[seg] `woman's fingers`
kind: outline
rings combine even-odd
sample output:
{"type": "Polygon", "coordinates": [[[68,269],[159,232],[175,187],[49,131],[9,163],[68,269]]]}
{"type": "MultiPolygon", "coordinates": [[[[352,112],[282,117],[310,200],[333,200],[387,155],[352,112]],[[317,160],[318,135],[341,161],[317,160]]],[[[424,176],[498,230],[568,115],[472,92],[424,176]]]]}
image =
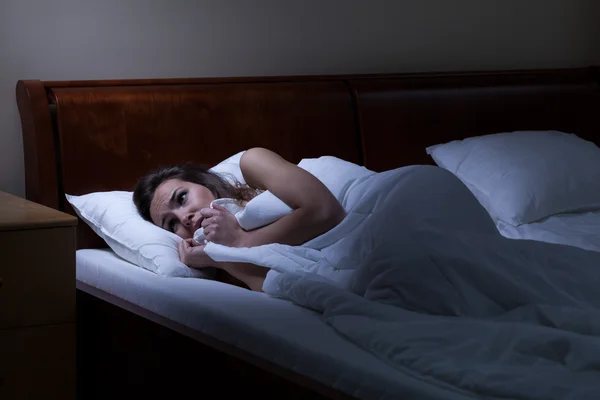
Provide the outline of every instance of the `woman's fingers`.
{"type": "Polygon", "coordinates": [[[213,204],[213,207],[215,211],[216,210],[220,212],[225,212],[229,213],[229,210],[228,210],[222,206],[217,204],[213,204]]]}
{"type": "Polygon", "coordinates": [[[183,245],[185,249],[185,250],[189,250],[190,248],[198,246],[199,244],[195,242],[193,238],[188,238],[183,241],[184,244],[183,245]]]}
{"type": "Polygon", "coordinates": [[[198,268],[207,266],[210,259],[204,252],[205,245],[195,244],[192,239],[185,239],[178,244],[179,255],[180,261],[187,265],[191,267],[198,267],[198,268]]]}
{"type": "Polygon", "coordinates": [[[214,205],[215,209],[201,209],[200,212],[204,219],[202,220],[201,225],[204,234],[207,241],[225,245],[232,245],[238,242],[243,231],[238,222],[235,216],[226,209],[220,206],[214,205]]]}
{"type": "Polygon", "coordinates": [[[210,218],[206,218],[202,221],[201,226],[202,228],[206,228],[213,225],[218,225],[222,223],[223,219],[224,218],[220,215],[218,215],[210,218]]]}
{"type": "Polygon", "coordinates": [[[205,228],[210,225],[214,223],[213,218],[204,218],[201,223],[201,227],[205,228]]]}
{"type": "Polygon", "coordinates": [[[205,218],[208,218],[213,217],[219,215],[222,211],[216,209],[208,208],[204,208],[200,210],[200,214],[205,218]]]}
{"type": "Polygon", "coordinates": [[[204,228],[204,234],[207,240],[210,241],[214,235],[216,225],[212,224],[205,227],[204,228]]]}
{"type": "Polygon", "coordinates": [[[186,251],[185,249],[186,243],[185,239],[184,241],[179,242],[178,247],[179,257],[181,262],[186,263],[186,251]]]}

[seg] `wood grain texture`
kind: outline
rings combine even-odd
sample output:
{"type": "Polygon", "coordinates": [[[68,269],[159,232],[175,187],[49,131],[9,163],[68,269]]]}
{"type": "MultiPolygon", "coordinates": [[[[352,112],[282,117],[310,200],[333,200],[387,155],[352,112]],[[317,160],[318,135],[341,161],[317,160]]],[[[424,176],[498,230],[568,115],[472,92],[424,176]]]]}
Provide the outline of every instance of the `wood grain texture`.
{"type": "Polygon", "coordinates": [[[0,400],[36,400],[41,399],[74,400],[76,392],[76,328],[74,323],[4,330],[0,330],[0,400]]]}
{"type": "Polygon", "coordinates": [[[65,226],[73,226],[77,225],[77,219],[73,216],[19,197],[4,192],[0,192],[0,231],[58,227],[65,226]]]}
{"type": "Polygon", "coordinates": [[[59,165],[60,159],[57,145],[57,137],[53,133],[53,127],[46,89],[42,82],[38,80],[18,81],[16,88],[16,97],[21,121],[24,152],[26,195],[27,199],[54,208],[59,209],[61,194],[59,190],[60,169],[59,165]]]}
{"type": "Polygon", "coordinates": [[[558,130],[576,134],[580,137],[600,145],[600,91],[593,71],[585,69],[566,73],[562,71],[537,73],[443,76],[428,78],[401,77],[390,79],[367,79],[351,82],[356,92],[365,162],[370,169],[381,171],[411,164],[432,164],[433,160],[426,154],[425,149],[429,146],[474,136],[522,130],[558,130]]]}
{"type": "Polygon", "coordinates": [[[207,165],[213,165],[239,151],[255,146],[272,148],[291,162],[299,162],[302,158],[333,154],[357,162],[359,150],[356,141],[351,140],[355,131],[350,95],[342,84],[335,82],[302,83],[197,85],[127,87],[79,88],[53,89],[52,94],[56,100],[62,150],[64,189],[67,193],[80,194],[109,188],[129,190],[142,174],[159,165],[189,161],[207,165]]]}
{"type": "Polygon", "coordinates": [[[0,266],[0,274],[4,284],[0,290],[0,329],[48,324],[71,322],[75,322],[75,226],[66,227],[20,230],[0,231],[0,252],[2,259],[0,266]]]}

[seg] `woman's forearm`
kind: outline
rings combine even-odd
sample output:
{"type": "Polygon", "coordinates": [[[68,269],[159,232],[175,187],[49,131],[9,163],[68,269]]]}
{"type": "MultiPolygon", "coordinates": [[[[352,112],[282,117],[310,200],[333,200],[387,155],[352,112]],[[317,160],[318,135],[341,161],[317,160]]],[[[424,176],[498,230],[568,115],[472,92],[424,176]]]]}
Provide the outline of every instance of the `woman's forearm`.
{"type": "Polygon", "coordinates": [[[266,226],[248,232],[247,231],[239,247],[250,247],[273,243],[277,243],[291,245],[300,245],[328,231],[340,223],[343,219],[345,215],[344,209],[338,203],[328,208],[299,208],[278,220],[266,226]]]}

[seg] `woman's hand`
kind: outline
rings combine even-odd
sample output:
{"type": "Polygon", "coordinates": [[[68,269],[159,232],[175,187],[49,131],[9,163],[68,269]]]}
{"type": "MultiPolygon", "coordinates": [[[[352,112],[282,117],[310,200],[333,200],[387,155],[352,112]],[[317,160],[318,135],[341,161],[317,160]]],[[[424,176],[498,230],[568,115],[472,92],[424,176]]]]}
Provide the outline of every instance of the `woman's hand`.
{"type": "Polygon", "coordinates": [[[201,224],[207,241],[231,247],[244,247],[245,239],[247,235],[246,231],[242,229],[234,215],[223,207],[215,204],[213,208],[206,208],[199,211],[204,218],[201,224]]]}
{"type": "Polygon", "coordinates": [[[180,261],[189,267],[194,268],[214,267],[218,265],[218,263],[211,259],[204,251],[205,245],[198,244],[192,239],[184,239],[178,246],[180,261]]]}

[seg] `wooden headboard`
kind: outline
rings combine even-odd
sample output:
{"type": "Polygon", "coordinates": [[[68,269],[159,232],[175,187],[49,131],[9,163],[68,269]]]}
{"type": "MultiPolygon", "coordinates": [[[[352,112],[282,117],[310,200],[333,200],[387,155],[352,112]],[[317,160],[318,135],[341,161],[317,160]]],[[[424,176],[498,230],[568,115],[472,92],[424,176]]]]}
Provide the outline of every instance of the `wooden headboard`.
{"type": "MultiPolygon", "coordinates": [[[[477,135],[518,130],[563,130],[600,144],[600,110],[599,67],[575,69],[425,74],[367,75],[129,80],[109,81],[18,81],[17,98],[22,124],[26,178],[26,195],[28,199],[75,214],[63,197],[65,193],[78,194],[104,190],[131,190],[138,176],[159,165],[187,161],[211,165],[241,150],[257,146],[270,148],[291,161],[323,155],[333,155],[378,171],[413,164],[432,163],[425,151],[426,146],[477,135]]],[[[96,247],[105,245],[83,224],[78,227],[79,247],[96,247]]]]}

